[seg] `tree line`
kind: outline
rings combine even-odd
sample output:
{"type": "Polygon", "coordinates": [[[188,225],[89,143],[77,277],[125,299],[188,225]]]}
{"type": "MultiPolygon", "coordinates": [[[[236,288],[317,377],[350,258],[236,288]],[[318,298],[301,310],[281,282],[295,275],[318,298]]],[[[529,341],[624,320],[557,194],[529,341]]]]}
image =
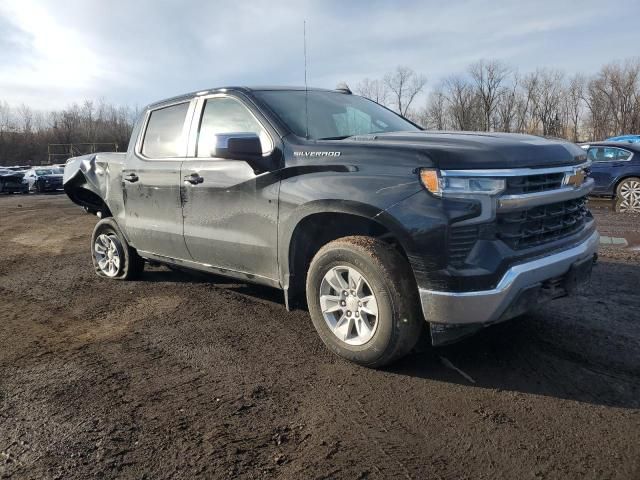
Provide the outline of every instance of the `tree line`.
{"type": "MultiPolygon", "coordinates": [[[[53,144],[76,144],[95,143],[114,144],[102,146],[106,150],[126,150],[137,112],[129,107],[116,105],[103,101],[96,102],[88,100],[81,104],[73,104],[63,109],[49,112],[37,111],[24,104],[14,108],[5,101],[0,101],[0,165],[46,164],[48,160],[48,145],[53,144]]],[[[52,147],[52,151],[64,154],[64,147],[52,147]]],[[[61,154],[56,161],[63,163],[66,157],[61,154]]],[[[73,151],[82,153],[82,149],[73,151]]]]}
{"type": "MultiPolygon", "coordinates": [[[[440,130],[495,131],[524,133],[565,138],[574,142],[600,140],[610,136],[628,133],[640,133],[640,58],[605,64],[596,73],[589,75],[579,73],[568,75],[559,69],[541,68],[523,75],[507,63],[497,60],[481,60],[468,66],[463,72],[448,77],[437,83],[427,92],[427,77],[409,67],[401,66],[379,78],[365,78],[356,84],[355,92],[390,108],[428,129],[440,130]]],[[[126,149],[137,111],[129,107],[88,100],[81,104],[74,103],[66,108],[50,112],[37,111],[26,105],[12,107],[5,101],[0,101],[0,165],[47,163],[48,144],[113,143],[121,151],[126,149]]]]}
{"type": "Polygon", "coordinates": [[[462,73],[449,76],[433,87],[422,104],[417,103],[427,84],[427,78],[408,67],[400,66],[380,79],[366,78],[357,84],[355,92],[391,108],[428,129],[440,130],[491,131],[524,133],[565,138],[574,142],[600,140],[610,136],[628,133],[640,133],[640,58],[605,64],[596,74],[588,75],[580,73],[569,75],[558,69],[540,68],[522,75],[510,65],[498,60],[481,60],[472,64],[462,73]]]}

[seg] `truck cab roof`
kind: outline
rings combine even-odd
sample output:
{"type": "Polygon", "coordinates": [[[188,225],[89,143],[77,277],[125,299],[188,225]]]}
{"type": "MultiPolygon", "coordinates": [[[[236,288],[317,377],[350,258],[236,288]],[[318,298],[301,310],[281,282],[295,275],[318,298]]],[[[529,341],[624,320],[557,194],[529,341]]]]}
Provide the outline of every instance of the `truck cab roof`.
{"type": "Polygon", "coordinates": [[[146,108],[157,108],[161,106],[176,103],[184,100],[188,100],[196,96],[216,93],[237,92],[247,94],[259,91],[318,91],[342,93],[348,93],[342,89],[328,89],[315,87],[293,86],[225,86],[200,90],[168,98],[148,105],[146,108]]]}

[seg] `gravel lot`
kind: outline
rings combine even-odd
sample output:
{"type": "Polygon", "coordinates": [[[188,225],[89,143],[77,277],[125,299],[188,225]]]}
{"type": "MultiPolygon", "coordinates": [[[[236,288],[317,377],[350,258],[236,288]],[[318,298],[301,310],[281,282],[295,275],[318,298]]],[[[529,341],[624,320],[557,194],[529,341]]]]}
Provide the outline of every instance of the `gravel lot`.
{"type": "MultiPolygon", "coordinates": [[[[0,478],[95,478],[351,478],[489,478],[640,478],[640,249],[613,247],[603,248],[588,295],[557,301],[528,316],[489,329],[455,346],[437,349],[427,347],[384,371],[367,370],[347,363],[328,353],[317,337],[306,311],[286,312],[280,292],[214,277],[174,273],[163,267],[148,268],[140,281],[126,283],[99,279],[92,271],[88,242],[95,220],[60,195],[0,196],[0,478]]],[[[613,214],[596,207],[601,232],[616,237],[638,238],[640,217],[613,214]]]]}

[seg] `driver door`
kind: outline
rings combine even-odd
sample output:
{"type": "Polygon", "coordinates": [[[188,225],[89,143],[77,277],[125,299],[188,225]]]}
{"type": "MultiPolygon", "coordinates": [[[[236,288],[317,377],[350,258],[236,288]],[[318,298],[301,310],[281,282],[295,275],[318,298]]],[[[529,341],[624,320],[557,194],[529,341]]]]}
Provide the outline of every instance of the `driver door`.
{"type": "Polygon", "coordinates": [[[216,134],[227,133],[253,133],[259,136],[265,160],[277,155],[273,139],[275,135],[267,129],[250,108],[238,98],[223,93],[210,96],[199,98],[194,119],[197,131],[192,138],[193,157],[185,159],[182,165],[182,203],[184,223],[184,239],[192,260],[200,264],[262,277],[274,281],[277,277],[277,220],[279,183],[274,175],[267,172],[257,174],[246,161],[215,157],[216,134]]]}

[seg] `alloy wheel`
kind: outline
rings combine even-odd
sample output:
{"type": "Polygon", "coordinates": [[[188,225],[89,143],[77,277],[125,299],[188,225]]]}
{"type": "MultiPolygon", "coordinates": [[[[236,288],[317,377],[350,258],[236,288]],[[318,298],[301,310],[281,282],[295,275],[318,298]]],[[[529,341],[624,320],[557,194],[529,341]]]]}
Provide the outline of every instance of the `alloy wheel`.
{"type": "Polygon", "coordinates": [[[362,274],[353,267],[345,266],[337,266],[332,268],[324,275],[320,288],[320,307],[327,326],[338,339],[347,344],[355,346],[363,345],[371,339],[377,330],[378,322],[378,303],[369,283],[362,274]]]}
{"type": "Polygon", "coordinates": [[[110,234],[101,234],[96,239],[94,245],[94,253],[98,266],[104,275],[110,277],[114,277],[120,272],[121,258],[120,254],[121,250],[120,243],[116,235],[110,234]]]}
{"type": "Polygon", "coordinates": [[[621,200],[619,206],[620,212],[631,212],[635,213],[640,212],[640,181],[636,180],[627,180],[620,185],[620,192],[621,200]]]}

